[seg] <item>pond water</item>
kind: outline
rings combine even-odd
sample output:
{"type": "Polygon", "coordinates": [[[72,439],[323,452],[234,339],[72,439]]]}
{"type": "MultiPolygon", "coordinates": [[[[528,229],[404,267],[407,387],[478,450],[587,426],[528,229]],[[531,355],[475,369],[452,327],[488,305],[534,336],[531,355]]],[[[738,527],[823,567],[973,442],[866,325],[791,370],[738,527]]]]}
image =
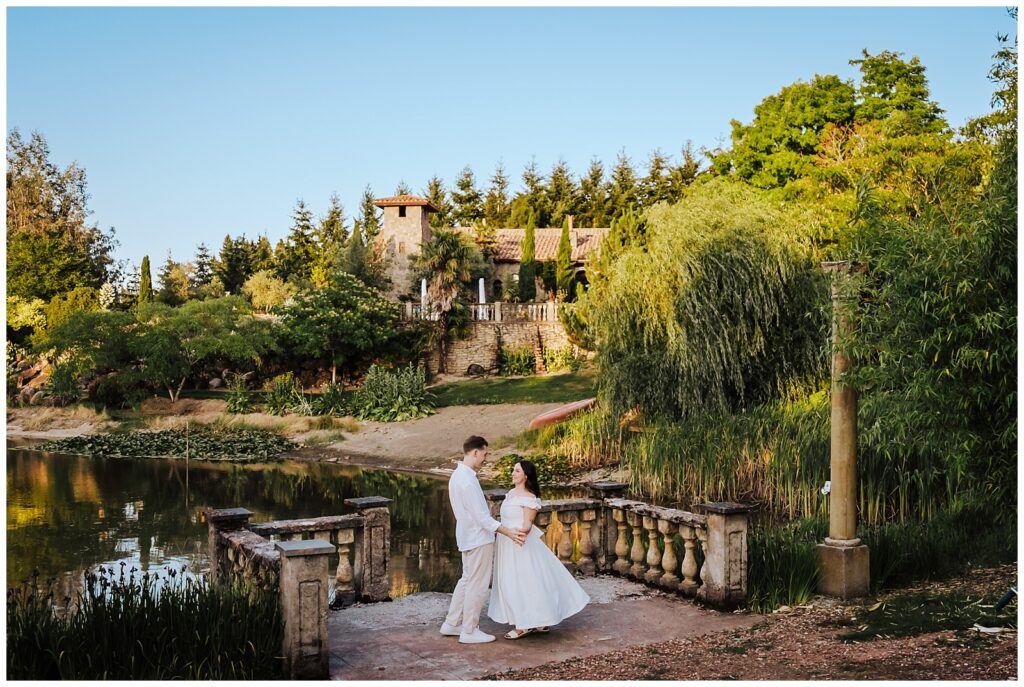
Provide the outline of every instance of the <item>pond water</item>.
{"type": "Polygon", "coordinates": [[[203,511],[211,508],[244,507],[253,512],[252,522],[352,513],[353,509],[342,503],[347,497],[378,496],[392,498],[391,596],[397,597],[421,591],[451,591],[462,569],[454,538],[454,520],[447,499],[447,478],[322,463],[297,462],[243,465],[171,460],[132,460],[80,457],[8,448],[7,459],[7,586],[18,586],[38,569],[41,581],[53,577],[60,593],[73,596],[80,586],[81,570],[101,565],[119,570],[121,565],[160,573],[168,566],[197,573],[209,572],[203,511]]]}

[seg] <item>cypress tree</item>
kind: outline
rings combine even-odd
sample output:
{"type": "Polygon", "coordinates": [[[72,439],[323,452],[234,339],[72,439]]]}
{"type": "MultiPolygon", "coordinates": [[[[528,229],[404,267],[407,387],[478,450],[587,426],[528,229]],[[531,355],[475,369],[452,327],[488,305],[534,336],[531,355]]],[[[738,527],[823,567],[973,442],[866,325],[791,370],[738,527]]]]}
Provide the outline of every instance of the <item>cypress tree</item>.
{"type": "Polygon", "coordinates": [[[532,210],[528,216],[524,237],[521,244],[521,261],[519,271],[519,286],[521,298],[524,302],[533,302],[536,298],[536,284],[535,280],[537,267],[535,257],[535,228],[536,223],[534,214],[532,210]]]}
{"type": "Polygon", "coordinates": [[[137,302],[140,304],[152,302],[153,298],[152,285],[152,281],[149,256],[147,255],[142,258],[140,273],[138,298],[137,302]]]}
{"type": "Polygon", "coordinates": [[[556,263],[556,282],[558,291],[563,294],[566,301],[573,301],[573,264],[571,256],[572,252],[567,219],[563,224],[558,247],[556,263]]]}

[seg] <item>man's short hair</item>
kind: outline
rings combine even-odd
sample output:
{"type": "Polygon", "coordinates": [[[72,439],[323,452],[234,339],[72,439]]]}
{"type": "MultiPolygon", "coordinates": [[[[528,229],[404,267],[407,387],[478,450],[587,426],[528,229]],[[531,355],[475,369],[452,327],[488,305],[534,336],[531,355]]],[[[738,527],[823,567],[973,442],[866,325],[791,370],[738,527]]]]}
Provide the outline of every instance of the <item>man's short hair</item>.
{"type": "Polygon", "coordinates": [[[473,450],[486,448],[488,444],[487,440],[480,436],[472,435],[465,440],[463,444],[463,453],[468,454],[473,450]]]}

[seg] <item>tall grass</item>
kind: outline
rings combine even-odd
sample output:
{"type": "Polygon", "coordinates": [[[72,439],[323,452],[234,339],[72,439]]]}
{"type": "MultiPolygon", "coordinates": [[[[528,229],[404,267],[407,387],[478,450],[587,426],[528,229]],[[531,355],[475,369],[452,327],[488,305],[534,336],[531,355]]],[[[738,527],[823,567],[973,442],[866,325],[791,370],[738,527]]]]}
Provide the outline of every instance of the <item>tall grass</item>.
{"type": "Polygon", "coordinates": [[[159,574],[137,576],[133,568],[126,576],[123,565],[119,576],[110,568],[83,574],[84,587],[75,598],[55,599],[51,586],[43,589],[35,581],[7,591],[7,674],[9,678],[41,680],[158,679],[273,679],[282,677],[282,631],[277,595],[242,586],[210,586],[200,579],[186,578],[167,568],[164,581],[159,574]]]}
{"type": "MultiPolygon", "coordinates": [[[[870,577],[873,592],[925,580],[940,580],[962,573],[974,566],[990,566],[1017,560],[1016,531],[1012,525],[993,526],[993,513],[971,507],[945,512],[928,522],[915,521],[862,527],[858,534],[870,551],[870,577]]],[[[808,600],[818,582],[818,556],[816,545],[822,542],[828,531],[828,521],[821,518],[808,518],[784,524],[751,527],[748,533],[748,607],[755,612],[765,612],[784,604],[800,604],[808,600]]]]}

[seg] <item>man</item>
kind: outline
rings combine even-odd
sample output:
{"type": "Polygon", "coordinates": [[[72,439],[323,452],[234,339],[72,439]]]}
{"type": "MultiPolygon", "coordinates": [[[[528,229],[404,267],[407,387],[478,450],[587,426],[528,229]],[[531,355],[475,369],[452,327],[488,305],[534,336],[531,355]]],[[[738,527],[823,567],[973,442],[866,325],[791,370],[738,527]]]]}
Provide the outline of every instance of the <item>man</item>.
{"type": "Polygon", "coordinates": [[[463,444],[464,458],[458,464],[449,481],[449,497],[456,520],[456,541],[462,556],[462,575],[455,588],[448,613],[440,631],[445,636],[459,636],[459,643],[471,644],[491,642],[496,638],[478,629],[479,617],[487,594],[492,573],[495,532],[508,537],[522,546],[527,536],[521,531],[508,529],[491,517],[476,473],[488,457],[487,441],[479,436],[470,436],[463,444]]]}

